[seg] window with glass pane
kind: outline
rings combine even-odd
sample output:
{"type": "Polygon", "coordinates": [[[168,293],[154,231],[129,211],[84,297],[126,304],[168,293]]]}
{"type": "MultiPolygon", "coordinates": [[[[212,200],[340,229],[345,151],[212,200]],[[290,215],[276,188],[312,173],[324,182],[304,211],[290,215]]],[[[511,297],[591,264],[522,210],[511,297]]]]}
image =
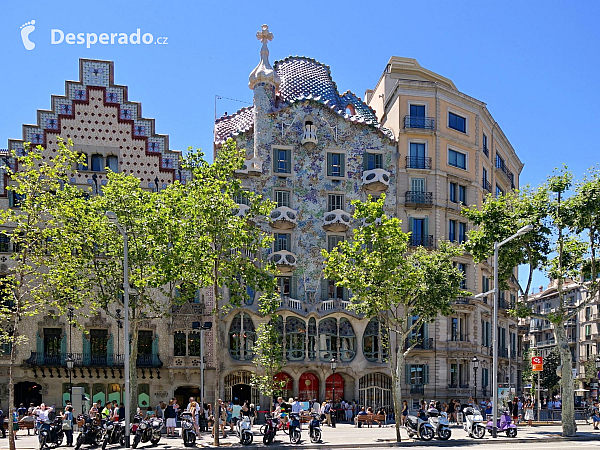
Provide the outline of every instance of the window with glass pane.
{"type": "Polygon", "coordinates": [[[372,362],[377,361],[380,355],[380,341],[379,324],[378,320],[373,318],[369,322],[367,326],[363,335],[363,351],[364,355],[367,360],[372,362]]]}
{"type": "Polygon", "coordinates": [[[0,234],[0,252],[5,252],[5,253],[10,251],[10,237],[4,234],[0,234]]]}
{"type": "Polygon", "coordinates": [[[501,169],[505,167],[505,163],[503,158],[498,154],[496,154],[496,168],[500,168],[501,169]]]}
{"type": "Polygon", "coordinates": [[[466,186],[458,185],[458,201],[461,203],[466,204],[466,186]]]}
{"type": "Polygon", "coordinates": [[[278,290],[280,295],[288,296],[290,295],[290,291],[291,277],[277,277],[277,282],[278,290]]]}
{"type": "Polygon", "coordinates": [[[90,170],[89,162],[88,159],[88,155],[85,153],[80,153],[80,157],[81,155],[83,158],[82,163],[78,164],[77,166],[77,170],[79,171],[90,170]]]}
{"type": "Polygon", "coordinates": [[[463,277],[460,284],[460,288],[462,289],[466,289],[466,283],[467,271],[466,264],[464,263],[457,263],[457,268],[462,272],[463,276],[463,277]]]}
{"type": "Polygon", "coordinates": [[[458,241],[459,243],[463,243],[465,242],[467,238],[466,233],[467,235],[467,224],[463,222],[459,222],[458,225],[458,241]]]}
{"type": "Polygon", "coordinates": [[[190,332],[188,335],[188,355],[191,356],[200,356],[200,333],[198,332],[190,332]]]}
{"type": "Polygon", "coordinates": [[[345,293],[345,289],[341,286],[337,286],[334,281],[330,280],[328,280],[328,296],[331,300],[336,298],[341,299],[346,299],[345,293]]]}
{"type": "Polygon", "coordinates": [[[327,175],[334,177],[343,177],[345,169],[345,155],[341,153],[327,153],[327,175]]]}
{"type": "Polygon", "coordinates": [[[234,200],[236,203],[245,205],[250,206],[250,200],[247,193],[245,191],[241,191],[243,192],[240,192],[234,196],[234,200]]]}
{"type": "Polygon", "coordinates": [[[290,204],[290,192],[286,190],[275,190],[274,193],[274,200],[276,203],[278,208],[279,207],[291,207],[290,204]]]}
{"type": "Polygon", "coordinates": [[[417,105],[411,104],[410,107],[410,116],[424,118],[425,116],[425,105],[417,105]]]}
{"type": "Polygon", "coordinates": [[[331,236],[328,236],[328,251],[330,252],[341,242],[345,240],[344,236],[340,236],[335,235],[331,236]]]}
{"type": "Polygon", "coordinates": [[[451,112],[449,112],[448,123],[448,127],[455,130],[465,133],[466,133],[466,118],[451,112]]]}
{"type": "Polygon", "coordinates": [[[496,197],[500,197],[500,196],[504,195],[504,190],[497,185],[496,186],[496,197]]]}
{"type": "Polygon", "coordinates": [[[114,172],[118,172],[118,157],[114,155],[108,155],[106,159],[106,165],[110,170],[114,172]]]}
{"type": "Polygon", "coordinates": [[[320,360],[329,362],[333,356],[337,359],[338,337],[337,322],[335,318],[327,318],[319,322],[318,330],[319,334],[319,346],[320,360]]]}
{"type": "Polygon", "coordinates": [[[152,354],[152,348],[153,332],[149,330],[140,330],[138,333],[138,354],[141,356],[147,356],[152,354]]]}
{"type": "Polygon", "coordinates": [[[484,182],[487,182],[488,180],[488,172],[486,168],[482,168],[482,178],[484,182]]]}
{"type": "Polygon", "coordinates": [[[459,152],[455,150],[449,149],[448,152],[448,165],[466,170],[466,154],[459,152]]]}
{"type": "Polygon", "coordinates": [[[274,173],[291,173],[291,150],[287,149],[274,149],[274,173]]]}
{"type": "Polygon", "coordinates": [[[98,154],[93,154],[91,158],[91,170],[94,171],[98,172],[100,171],[104,171],[104,159],[102,155],[98,154]]]}
{"type": "Polygon", "coordinates": [[[460,336],[459,333],[460,332],[459,327],[459,322],[458,318],[452,318],[451,321],[451,340],[454,341],[458,341],[460,336]]]}
{"type": "Polygon", "coordinates": [[[364,153],[365,163],[366,161],[365,170],[382,169],[383,167],[383,155],[378,153],[364,153]]]}
{"type": "Polygon", "coordinates": [[[424,369],[423,365],[410,365],[410,384],[413,385],[420,385],[424,384],[424,369]]]}
{"type": "Polygon", "coordinates": [[[174,356],[186,356],[186,336],[184,332],[175,332],[174,335],[174,356]]]}
{"type": "Polygon", "coordinates": [[[286,342],[287,360],[293,361],[304,360],[305,356],[306,323],[302,320],[294,317],[289,317],[286,321],[286,342]]]}
{"type": "Polygon", "coordinates": [[[61,351],[61,337],[62,329],[58,328],[44,328],[43,332],[44,338],[44,351],[45,355],[52,355],[50,356],[60,355],[61,351]]]}
{"type": "Polygon", "coordinates": [[[418,143],[410,142],[410,153],[409,164],[410,168],[425,169],[426,167],[425,143],[418,143]]]}
{"type": "Polygon", "coordinates": [[[454,363],[453,362],[450,366],[450,382],[451,386],[457,387],[458,385],[458,364],[454,363]]]}
{"type": "Polygon", "coordinates": [[[290,251],[291,245],[290,246],[291,239],[291,235],[287,233],[276,233],[275,236],[275,251],[290,251]]]}
{"type": "Polygon", "coordinates": [[[482,137],[482,146],[484,150],[487,154],[488,146],[488,139],[486,134],[483,134],[482,137]]]}
{"type": "Polygon", "coordinates": [[[328,200],[327,211],[329,212],[338,209],[344,209],[344,198],[343,194],[328,194],[328,200]]]}
{"type": "Polygon", "coordinates": [[[449,241],[454,242],[456,241],[456,221],[454,220],[449,220],[449,226],[448,239],[449,241]]]}
{"type": "Polygon", "coordinates": [[[457,201],[457,183],[451,182],[449,184],[449,197],[450,201],[456,203],[457,201]]]}

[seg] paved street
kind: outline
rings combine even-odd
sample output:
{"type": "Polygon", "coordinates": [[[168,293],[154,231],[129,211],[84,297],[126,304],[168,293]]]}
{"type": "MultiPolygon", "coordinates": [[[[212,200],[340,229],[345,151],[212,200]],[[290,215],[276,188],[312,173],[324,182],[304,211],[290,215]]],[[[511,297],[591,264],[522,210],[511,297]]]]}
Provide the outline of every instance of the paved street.
{"type": "MultiPolygon", "coordinates": [[[[452,428],[452,438],[446,442],[436,440],[426,443],[409,440],[403,429],[402,436],[404,441],[401,445],[413,448],[420,448],[436,446],[453,447],[473,446],[498,448],[497,445],[510,444],[512,450],[520,450],[531,446],[531,442],[536,442],[535,446],[536,450],[564,448],[565,442],[560,436],[560,426],[537,426],[532,428],[519,426],[517,438],[511,439],[502,434],[496,441],[487,435],[483,440],[475,440],[467,437],[461,428],[452,428]]],[[[355,448],[384,448],[394,446],[395,433],[393,427],[373,428],[356,428],[348,424],[338,424],[337,428],[323,427],[323,442],[319,444],[311,444],[308,440],[307,430],[303,429],[302,447],[309,448],[334,448],[338,449],[355,448]]],[[[577,439],[568,443],[569,448],[580,448],[597,447],[600,443],[600,432],[592,432],[592,425],[580,425],[577,439]]],[[[160,450],[165,449],[184,448],[180,438],[163,438],[154,449],[160,450]]],[[[17,443],[17,449],[37,449],[37,437],[19,436],[17,443]]],[[[294,446],[289,443],[287,435],[278,432],[275,443],[269,447],[273,448],[284,446],[289,448],[294,446]]],[[[233,433],[227,438],[222,440],[222,444],[228,447],[239,446],[239,442],[233,433]]],[[[212,442],[210,436],[204,434],[198,442],[198,447],[209,447],[212,442]]],[[[255,426],[255,444],[262,447],[262,437],[255,426]]],[[[8,439],[0,439],[0,450],[8,447],[8,439]]],[[[154,448],[147,444],[138,447],[144,449],[154,448]]]]}

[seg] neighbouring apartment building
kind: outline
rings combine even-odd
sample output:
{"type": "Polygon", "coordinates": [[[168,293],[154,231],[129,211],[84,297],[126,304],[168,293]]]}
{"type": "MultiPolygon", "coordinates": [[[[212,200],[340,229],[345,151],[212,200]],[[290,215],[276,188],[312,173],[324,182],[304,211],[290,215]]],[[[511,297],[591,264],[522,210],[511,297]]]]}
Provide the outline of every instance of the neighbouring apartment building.
{"type": "MultiPolygon", "coordinates": [[[[142,186],[150,190],[161,189],[177,179],[185,178],[186,174],[180,170],[180,152],[169,149],[169,136],[156,133],[154,120],[143,117],[140,104],[128,99],[128,87],[114,84],[113,62],[81,59],[79,63],[79,81],[66,81],[64,96],[52,96],[50,109],[37,111],[37,124],[24,126],[22,139],[8,140],[8,151],[23,152],[25,142],[44,146],[48,158],[57,149],[57,138],[72,139],[75,150],[86,155],[87,166],[78,167],[69,180],[94,195],[100,193],[107,180],[107,168],[139,177],[142,186]]],[[[28,318],[20,331],[30,339],[18,347],[15,393],[16,404],[29,402],[62,405],[69,396],[69,376],[65,360],[70,353],[74,363],[72,378],[73,386],[82,386],[87,396],[95,401],[121,400],[124,387],[123,368],[123,322],[112,318],[103,312],[82,321],[85,333],[76,327],[70,327],[66,317],[57,317],[51,312],[28,318]]],[[[193,302],[176,308],[167,320],[147,321],[141,325],[138,338],[138,406],[153,406],[177,394],[182,402],[190,395],[198,395],[200,380],[200,332],[192,328],[192,322],[202,320],[203,311],[210,311],[212,299],[199,297],[193,302]]],[[[0,353],[0,403],[5,404],[8,397],[7,377],[10,347],[6,344],[0,353]]],[[[10,268],[12,244],[3,234],[0,238],[0,275],[10,268]]],[[[18,197],[5,190],[6,176],[0,177],[0,208],[18,207],[18,197]]],[[[212,331],[203,333],[208,343],[206,356],[209,367],[212,359],[212,331]]],[[[1,155],[6,161],[10,154],[5,150],[1,155]]],[[[114,318],[118,311],[111,311],[114,318]]]]}
{"type": "MultiPolygon", "coordinates": [[[[461,204],[481,205],[485,196],[517,188],[522,163],[483,103],[458,91],[451,81],[419,66],[416,60],[392,57],[375,89],[366,92],[366,103],[351,92],[339,93],[328,66],[307,57],[288,57],[270,66],[267,45],[272,36],[265,27],[257,36],[262,42],[261,61],[250,75],[249,87],[254,91],[254,105],[218,119],[215,125],[215,149],[231,137],[247,151],[247,164],[239,173],[245,187],[277,202],[269,223],[275,238],[269,257],[282,272],[278,278],[281,302],[279,327],[287,363],[278,377],[287,381],[284,396],[298,395],[302,400],[331,398],[334,387],[336,398],[354,399],[369,406],[391,407],[391,382],[380,325],[348,310],[349,293],[323,277],[320,249],[331,249],[341,240],[350,239],[353,226],[351,201],[386,194],[385,211],[402,219],[405,231],[412,231],[410,245],[434,248],[440,240],[464,241],[470,226],[460,213],[461,204]],[[334,379],[329,362],[333,356],[338,362],[334,379]]],[[[467,398],[471,395],[491,396],[491,301],[461,298],[455,300],[455,314],[441,318],[415,332],[420,344],[408,356],[403,398],[416,401],[425,398],[467,398]],[[471,362],[475,355],[480,361],[476,382],[471,362]]],[[[253,292],[247,305],[234,310],[225,318],[226,328],[222,330],[228,353],[224,359],[224,396],[266,401],[250,385],[255,329],[263,319],[258,315],[253,292]]],[[[520,355],[516,321],[505,312],[516,299],[516,285],[501,293],[499,330],[500,381],[508,380],[520,390],[520,355]]],[[[492,268],[488,262],[476,265],[468,255],[455,261],[465,274],[464,288],[475,293],[489,291],[492,268]]],[[[241,198],[240,213],[245,209],[241,198]]]]}

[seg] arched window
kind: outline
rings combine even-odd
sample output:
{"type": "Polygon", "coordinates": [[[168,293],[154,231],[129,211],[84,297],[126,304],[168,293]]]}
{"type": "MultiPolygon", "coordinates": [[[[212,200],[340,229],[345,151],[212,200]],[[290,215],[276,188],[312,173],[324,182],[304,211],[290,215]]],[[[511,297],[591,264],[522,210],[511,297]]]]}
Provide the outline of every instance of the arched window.
{"type": "Polygon", "coordinates": [[[104,159],[102,155],[98,154],[93,154],[91,157],[91,170],[97,172],[104,171],[104,159]]]}
{"type": "Polygon", "coordinates": [[[83,156],[83,162],[77,165],[77,170],[80,171],[90,170],[88,158],[88,155],[85,153],[80,153],[81,156],[83,156]]]}
{"type": "Polygon", "coordinates": [[[319,356],[322,361],[328,361],[332,358],[337,358],[338,341],[337,322],[335,318],[328,318],[319,322],[319,356]]]}
{"type": "Polygon", "coordinates": [[[373,362],[383,361],[383,360],[387,359],[388,354],[387,349],[387,334],[384,328],[380,326],[379,322],[376,318],[372,318],[368,324],[363,335],[363,352],[366,359],[373,362]]]}
{"type": "Polygon", "coordinates": [[[231,356],[235,359],[251,359],[254,355],[253,349],[256,336],[254,325],[252,320],[248,314],[244,313],[238,313],[234,318],[230,326],[229,333],[229,351],[231,356]]]}
{"type": "Polygon", "coordinates": [[[106,166],[113,172],[118,172],[118,157],[114,155],[108,155],[106,159],[106,166]]]}
{"type": "Polygon", "coordinates": [[[188,335],[188,355],[191,356],[200,356],[200,334],[201,333],[193,331],[195,332],[190,332],[188,335]]]}
{"type": "Polygon", "coordinates": [[[348,362],[353,360],[356,354],[356,336],[353,328],[349,320],[345,318],[341,318],[339,326],[340,352],[340,360],[344,362],[348,362]]]}
{"type": "Polygon", "coordinates": [[[186,336],[184,332],[179,331],[174,333],[174,356],[186,356],[186,336]]]}
{"type": "Polygon", "coordinates": [[[305,322],[295,317],[288,317],[286,321],[286,346],[287,360],[294,361],[304,360],[305,356],[305,348],[306,326],[305,322]]]}
{"type": "Polygon", "coordinates": [[[314,360],[316,359],[316,352],[317,330],[316,320],[314,317],[309,319],[308,326],[308,353],[309,359],[314,360]]]}
{"type": "Polygon", "coordinates": [[[391,410],[392,400],[391,390],[392,382],[391,377],[388,376],[382,373],[375,373],[371,374],[367,374],[359,379],[359,405],[371,406],[376,411],[382,407],[388,412],[391,410]]]}

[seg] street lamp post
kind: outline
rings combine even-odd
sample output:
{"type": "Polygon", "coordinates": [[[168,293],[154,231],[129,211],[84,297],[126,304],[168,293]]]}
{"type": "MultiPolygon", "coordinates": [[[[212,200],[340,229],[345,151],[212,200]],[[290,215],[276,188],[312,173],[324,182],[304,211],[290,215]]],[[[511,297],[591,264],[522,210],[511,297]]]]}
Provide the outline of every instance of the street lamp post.
{"type": "Polygon", "coordinates": [[[200,400],[204,405],[204,359],[203,342],[204,344],[203,334],[204,330],[208,330],[212,328],[212,322],[206,321],[201,326],[200,322],[192,322],[192,329],[200,329],[200,374],[201,378],[200,387],[200,400]]]}
{"type": "Polygon", "coordinates": [[[69,372],[69,401],[72,406],[72,372],[74,365],[74,361],[69,355],[65,361],[69,372]]]}
{"type": "Polygon", "coordinates": [[[125,447],[130,448],[130,369],[129,365],[130,361],[129,330],[129,291],[128,254],[128,237],[127,230],[120,224],[116,215],[114,212],[107,211],[105,214],[109,221],[115,225],[123,238],[124,251],[123,262],[123,280],[124,302],[124,365],[125,387],[125,447]]]}
{"type": "Polygon", "coordinates": [[[479,367],[479,360],[476,355],[472,358],[472,362],[474,373],[474,398],[473,396],[475,403],[477,400],[477,371],[479,367]]]}
{"type": "MultiPolygon", "coordinates": [[[[116,309],[116,317],[117,323],[119,330],[123,328],[123,323],[121,313],[121,309],[116,309]]],[[[120,355],[120,331],[118,331],[117,334],[117,355],[120,355]]]]}
{"type": "Polygon", "coordinates": [[[492,418],[492,437],[497,438],[498,399],[498,342],[497,338],[498,330],[498,304],[499,294],[498,271],[498,260],[499,248],[512,240],[525,234],[533,229],[533,225],[527,225],[518,230],[516,233],[500,242],[494,242],[494,261],[493,265],[494,269],[494,288],[490,291],[474,296],[477,298],[481,298],[493,293],[494,297],[493,322],[492,327],[493,368],[493,374],[492,387],[493,391],[492,418]]]}
{"type": "Polygon", "coordinates": [[[337,362],[335,357],[331,357],[330,364],[332,372],[332,394],[333,400],[331,409],[334,411],[330,414],[330,418],[333,417],[333,420],[331,420],[331,426],[334,427],[336,426],[335,421],[335,413],[336,415],[335,408],[335,373],[337,366],[337,362]]]}
{"type": "Polygon", "coordinates": [[[72,405],[72,371],[74,363],[72,356],[72,324],[74,317],[74,307],[69,307],[67,312],[67,316],[69,321],[69,347],[67,356],[66,361],[67,367],[69,371],[69,400],[72,405]]]}

